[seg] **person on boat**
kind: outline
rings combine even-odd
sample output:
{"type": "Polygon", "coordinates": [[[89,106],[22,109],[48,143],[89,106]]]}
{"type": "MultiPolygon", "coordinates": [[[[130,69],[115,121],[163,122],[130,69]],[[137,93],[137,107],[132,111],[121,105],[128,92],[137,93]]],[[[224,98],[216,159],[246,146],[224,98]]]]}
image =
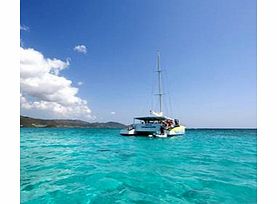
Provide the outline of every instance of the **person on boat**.
{"type": "Polygon", "coordinates": [[[162,125],[165,130],[167,127],[167,122],[166,121],[162,121],[161,123],[161,127],[162,125]]]}
{"type": "Polygon", "coordinates": [[[173,121],[169,119],[168,118],[165,122],[166,126],[167,129],[171,128],[173,123],[172,124],[173,121]]]}
{"type": "Polygon", "coordinates": [[[169,128],[173,128],[173,120],[169,120],[168,122],[169,124],[169,128]]]}
{"type": "Polygon", "coordinates": [[[162,123],[160,127],[160,133],[162,136],[165,132],[166,127],[165,126],[163,122],[162,123]]]}
{"type": "Polygon", "coordinates": [[[179,120],[178,119],[174,119],[175,127],[181,126],[180,125],[179,120]]]}

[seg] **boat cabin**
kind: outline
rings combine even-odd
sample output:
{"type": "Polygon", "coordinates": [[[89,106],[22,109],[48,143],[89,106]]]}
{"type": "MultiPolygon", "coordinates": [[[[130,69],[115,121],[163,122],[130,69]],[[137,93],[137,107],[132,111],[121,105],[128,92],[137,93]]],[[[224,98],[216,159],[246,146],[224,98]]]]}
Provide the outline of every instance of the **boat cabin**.
{"type": "Polygon", "coordinates": [[[169,129],[178,126],[178,120],[174,119],[176,120],[167,117],[161,116],[149,116],[147,117],[138,117],[134,118],[134,121],[132,126],[130,127],[134,129],[135,129],[136,132],[142,134],[146,133],[144,134],[156,133],[161,131],[161,129],[169,129]]]}

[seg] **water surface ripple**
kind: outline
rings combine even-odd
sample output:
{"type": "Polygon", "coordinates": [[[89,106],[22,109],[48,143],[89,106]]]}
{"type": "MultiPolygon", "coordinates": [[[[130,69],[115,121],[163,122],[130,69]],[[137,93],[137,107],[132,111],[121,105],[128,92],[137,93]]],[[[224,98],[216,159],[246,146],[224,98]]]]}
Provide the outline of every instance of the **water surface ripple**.
{"type": "Polygon", "coordinates": [[[256,130],[188,130],[184,136],[167,139],[159,139],[139,137],[120,137],[118,129],[43,129],[21,128],[21,203],[97,203],[101,204],[110,203],[158,203],[203,203],[257,203],[256,175],[257,171],[256,130]]]}

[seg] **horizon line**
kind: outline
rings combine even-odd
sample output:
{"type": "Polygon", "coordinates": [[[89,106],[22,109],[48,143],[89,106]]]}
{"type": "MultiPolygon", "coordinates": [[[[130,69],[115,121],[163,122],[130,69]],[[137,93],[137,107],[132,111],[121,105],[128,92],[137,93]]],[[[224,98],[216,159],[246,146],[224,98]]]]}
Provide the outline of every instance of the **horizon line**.
{"type": "MultiPolygon", "coordinates": [[[[257,131],[257,127],[186,127],[186,129],[256,129],[257,131]]],[[[86,122],[91,123],[102,123],[113,122],[120,123],[127,126],[129,125],[121,122],[115,121],[99,122],[100,121],[89,122],[84,120],[78,119],[50,119],[38,118],[24,115],[20,115],[21,118],[21,116],[23,117],[27,117],[35,119],[44,120],[77,120],[86,122]]]]}

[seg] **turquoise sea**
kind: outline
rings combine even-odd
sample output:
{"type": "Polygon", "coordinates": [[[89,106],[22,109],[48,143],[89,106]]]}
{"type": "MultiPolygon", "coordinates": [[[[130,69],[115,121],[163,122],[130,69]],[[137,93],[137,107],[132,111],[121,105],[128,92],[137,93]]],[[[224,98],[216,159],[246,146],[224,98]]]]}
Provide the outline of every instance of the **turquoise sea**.
{"type": "Polygon", "coordinates": [[[82,203],[86,204],[93,203],[101,204],[110,203],[154,203],[158,204],[169,203],[228,203],[233,204],[240,203],[257,203],[257,158],[257,130],[219,130],[189,129],[184,136],[162,139],[142,137],[125,137],[119,135],[119,129],[43,129],[21,128],[21,170],[20,174],[21,180],[21,203],[44,203],[73,204],[82,203]]]}

